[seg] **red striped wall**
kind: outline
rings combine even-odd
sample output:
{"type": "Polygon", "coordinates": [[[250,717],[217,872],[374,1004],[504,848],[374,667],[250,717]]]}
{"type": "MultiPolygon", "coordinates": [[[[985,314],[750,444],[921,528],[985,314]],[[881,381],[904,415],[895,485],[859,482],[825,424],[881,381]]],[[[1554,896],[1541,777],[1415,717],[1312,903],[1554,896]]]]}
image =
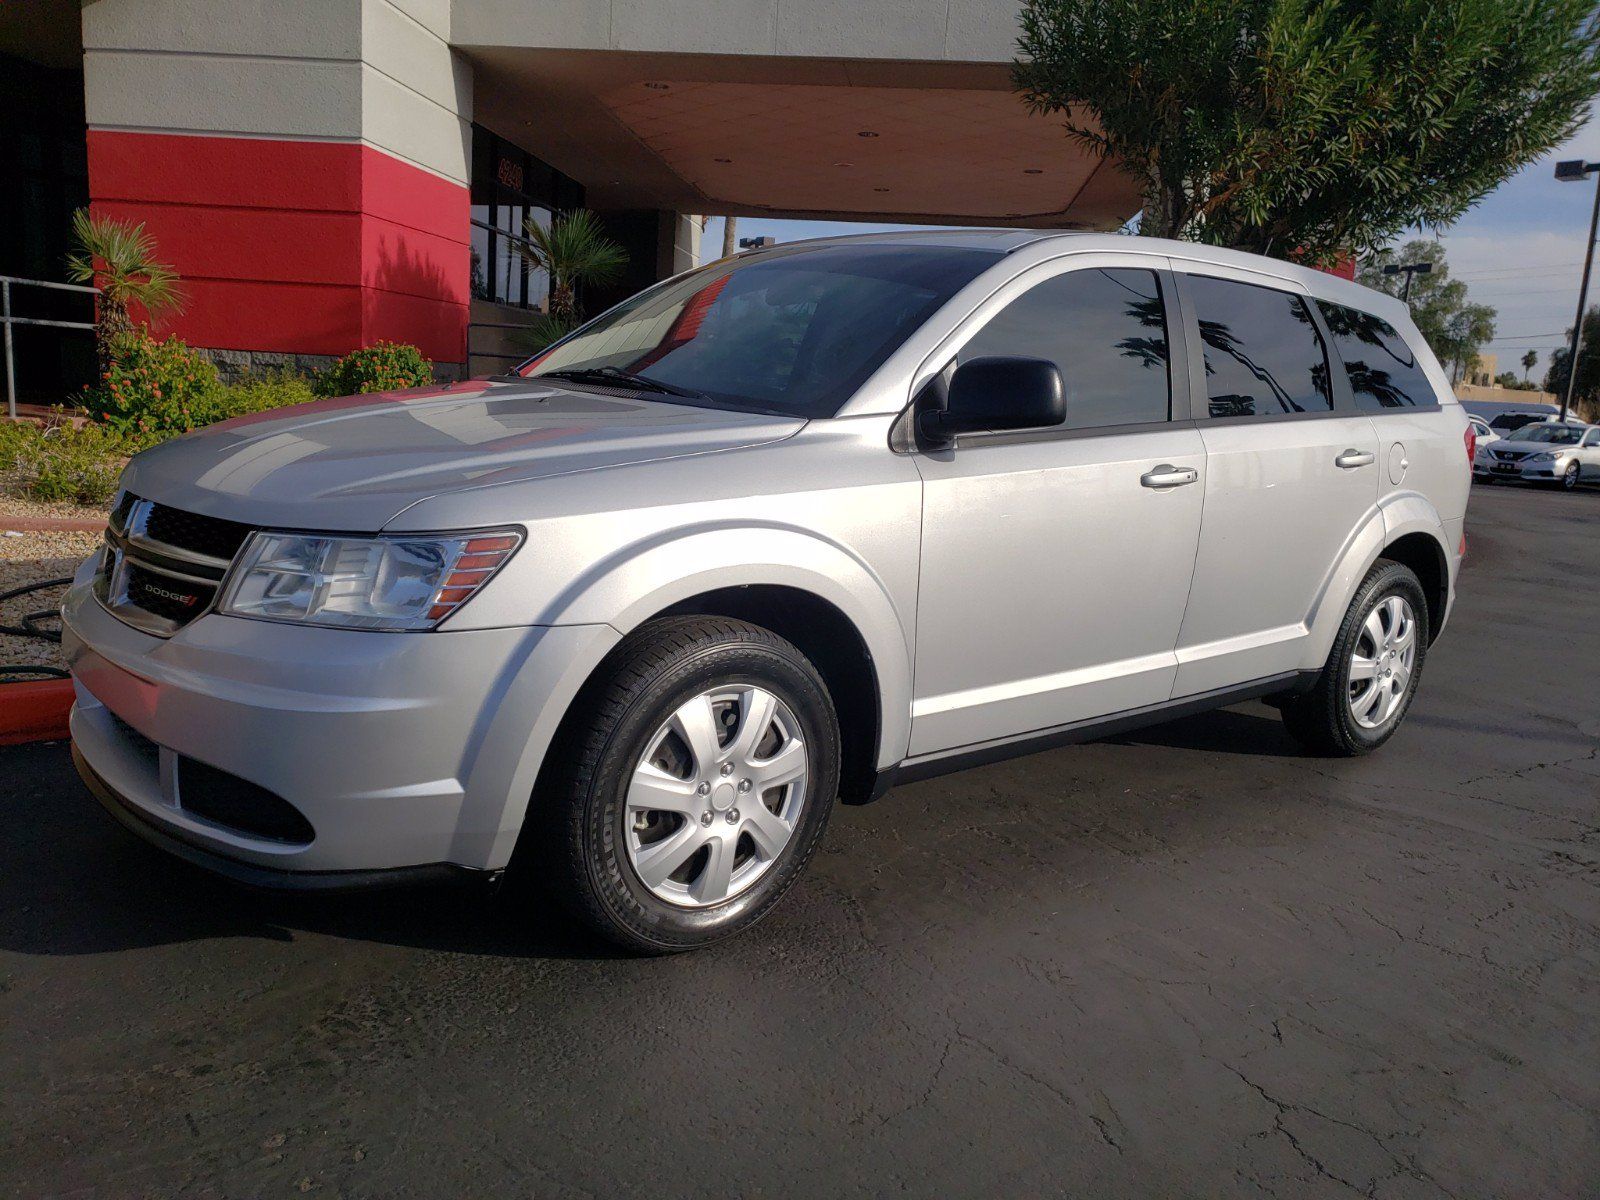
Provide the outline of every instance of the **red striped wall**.
{"type": "Polygon", "coordinates": [[[469,286],[469,201],[467,189],[370,147],[350,143],[93,131],[88,134],[90,189],[95,212],[145,223],[163,258],[178,270],[188,300],[182,314],[162,321],[160,328],[202,347],[337,355],[381,339],[412,342],[436,362],[465,360],[469,286]]]}

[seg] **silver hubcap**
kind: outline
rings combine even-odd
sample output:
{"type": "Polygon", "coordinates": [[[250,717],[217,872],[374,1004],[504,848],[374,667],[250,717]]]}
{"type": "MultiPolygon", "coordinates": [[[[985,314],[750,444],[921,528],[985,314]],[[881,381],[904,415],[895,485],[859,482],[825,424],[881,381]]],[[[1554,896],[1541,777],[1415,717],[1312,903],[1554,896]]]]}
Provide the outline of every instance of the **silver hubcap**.
{"type": "Polygon", "coordinates": [[[1348,683],[1348,702],[1351,715],[1360,726],[1370,729],[1382,727],[1395,716],[1405,695],[1414,669],[1417,647],[1415,614],[1407,601],[1398,595],[1384,598],[1365,619],[1352,657],[1348,683]]]}
{"type": "Polygon", "coordinates": [[[807,754],[796,717],[782,700],[757,686],[731,685],[704,692],[681,705],[655,732],[629,781],[625,817],[628,860],[640,881],[655,897],[681,907],[705,907],[721,903],[748,889],[769,869],[791,839],[806,800],[807,754]]]}

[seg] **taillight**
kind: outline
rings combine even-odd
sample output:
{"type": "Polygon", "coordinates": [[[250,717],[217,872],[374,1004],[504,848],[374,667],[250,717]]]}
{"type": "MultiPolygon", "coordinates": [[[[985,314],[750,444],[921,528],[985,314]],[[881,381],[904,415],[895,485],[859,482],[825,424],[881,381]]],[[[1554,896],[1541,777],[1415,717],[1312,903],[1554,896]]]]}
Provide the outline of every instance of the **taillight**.
{"type": "Polygon", "coordinates": [[[1467,461],[1470,466],[1475,461],[1476,441],[1475,427],[1469,423],[1464,431],[1463,437],[1467,461]]]}

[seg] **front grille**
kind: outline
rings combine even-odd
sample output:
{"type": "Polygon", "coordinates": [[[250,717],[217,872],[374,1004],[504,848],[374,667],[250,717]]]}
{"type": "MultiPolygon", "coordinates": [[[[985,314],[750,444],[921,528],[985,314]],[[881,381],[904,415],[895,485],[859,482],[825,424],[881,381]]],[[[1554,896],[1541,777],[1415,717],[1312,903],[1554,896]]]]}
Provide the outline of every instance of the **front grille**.
{"type": "Polygon", "coordinates": [[[1506,461],[1519,461],[1526,457],[1529,452],[1497,451],[1492,452],[1501,460],[1506,461]]]}
{"type": "Polygon", "coordinates": [[[214,558],[231,560],[251,532],[251,527],[239,523],[188,512],[160,504],[151,505],[145,525],[145,536],[152,541],[214,558]]]}
{"type": "Polygon", "coordinates": [[[110,525],[114,531],[120,534],[125,530],[128,516],[137,499],[133,494],[124,492],[118,504],[111,514],[109,520],[110,525]]]}
{"type": "Polygon", "coordinates": [[[252,837],[292,844],[309,844],[314,838],[314,828],[292,804],[266,789],[219,769],[190,758],[180,758],[178,768],[178,796],[180,808],[191,815],[252,837]]]}
{"type": "Polygon", "coordinates": [[[169,636],[210,608],[233,559],[252,530],[248,526],[154,503],[126,493],[113,513],[106,534],[107,550],[95,583],[95,591],[109,611],[129,625],[159,636],[169,636]]]}
{"type": "Polygon", "coordinates": [[[130,560],[126,565],[125,592],[128,602],[143,611],[179,624],[185,624],[209,604],[215,591],[214,586],[198,585],[147,569],[130,560]]]}

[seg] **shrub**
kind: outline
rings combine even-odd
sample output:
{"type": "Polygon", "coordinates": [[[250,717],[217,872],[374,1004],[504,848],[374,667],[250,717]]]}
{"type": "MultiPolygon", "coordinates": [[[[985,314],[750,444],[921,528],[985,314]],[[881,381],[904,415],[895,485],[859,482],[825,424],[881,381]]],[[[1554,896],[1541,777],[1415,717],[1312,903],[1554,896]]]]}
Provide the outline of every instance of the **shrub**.
{"type": "Polygon", "coordinates": [[[0,424],[0,489],[44,502],[65,502],[101,506],[109,504],[131,448],[120,435],[106,427],[90,424],[75,428],[69,422],[42,426],[29,423],[0,424]]]}
{"type": "Polygon", "coordinates": [[[112,342],[110,365],[98,384],[85,393],[84,404],[91,418],[142,448],[213,421],[222,388],[215,366],[174,336],[158,342],[142,330],[117,336],[112,342]]]}
{"type": "Polygon", "coordinates": [[[337,396],[386,391],[431,384],[434,379],[429,363],[414,345],[379,341],[371,346],[351,352],[326,371],[318,382],[317,391],[321,396],[337,396]]]}
{"type": "Polygon", "coordinates": [[[311,380],[288,371],[274,371],[245,377],[221,390],[208,421],[216,421],[308,402],[318,398],[311,380]]]}

